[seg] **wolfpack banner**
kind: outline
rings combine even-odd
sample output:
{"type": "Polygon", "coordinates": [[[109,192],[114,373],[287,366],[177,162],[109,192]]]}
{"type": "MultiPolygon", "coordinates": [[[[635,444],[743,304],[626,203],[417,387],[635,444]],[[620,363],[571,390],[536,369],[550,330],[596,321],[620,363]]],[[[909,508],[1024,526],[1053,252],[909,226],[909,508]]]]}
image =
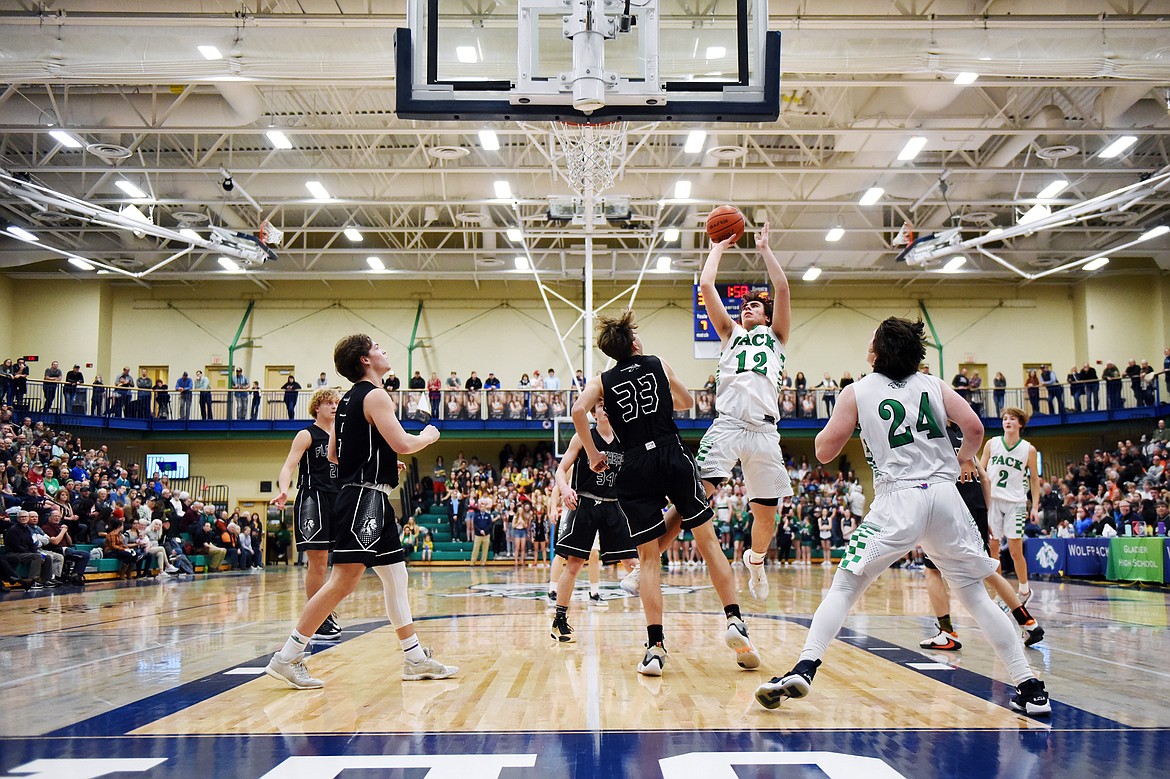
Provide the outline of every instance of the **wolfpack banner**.
{"type": "Polygon", "coordinates": [[[1066,555],[1066,576],[1080,576],[1100,578],[1106,575],[1110,543],[1110,539],[1088,538],[1086,539],[1069,539],[1065,541],[1066,555]]]}
{"type": "Polygon", "coordinates": [[[1066,569],[1066,540],[1058,538],[1026,538],[1024,546],[1029,575],[1043,575],[1060,576],[1066,569]]]}

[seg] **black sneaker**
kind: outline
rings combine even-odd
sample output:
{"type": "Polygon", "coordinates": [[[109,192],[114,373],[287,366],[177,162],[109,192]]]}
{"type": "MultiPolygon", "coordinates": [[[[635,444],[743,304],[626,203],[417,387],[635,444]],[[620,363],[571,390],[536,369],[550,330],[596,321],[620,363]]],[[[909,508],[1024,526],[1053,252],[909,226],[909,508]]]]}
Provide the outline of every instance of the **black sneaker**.
{"type": "Polygon", "coordinates": [[[337,641],[340,639],[341,629],[332,613],[331,613],[313,635],[313,639],[319,641],[337,641]]]}
{"type": "Polygon", "coordinates": [[[553,639],[561,643],[573,643],[575,640],[572,634],[573,630],[565,618],[555,618],[552,624],[550,635],[553,639]]]}
{"type": "Polygon", "coordinates": [[[1026,635],[1024,642],[1024,647],[1030,647],[1040,642],[1044,639],[1045,632],[1043,628],[1037,624],[1033,627],[1026,627],[1024,628],[1026,635]]]}
{"type": "Polygon", "coordinates": [[[1051,713],[1051,707],[1048,694],[1042,681],[1032,678],[1019,685],[1016,689],[1016,694],[1010,700],[1010,708],[1028,715],[1047,715],[1051,713]]]}
{"type": "Polygon", "coordinates": [[[557,600],[557,593],[550,589],[547,593],[547,599],[549,603],[555,605],[557,600]]]}
{"type": "Polygon", "coordinates": [[[760,705],[768,709],[777,709],[785,698],[799,699],[807,696],[817,669],[821,664],[820,660],[813,661],[802,660],[787,674],[781,677],[774,677],[757,688],[755,698],[760,705]]]}

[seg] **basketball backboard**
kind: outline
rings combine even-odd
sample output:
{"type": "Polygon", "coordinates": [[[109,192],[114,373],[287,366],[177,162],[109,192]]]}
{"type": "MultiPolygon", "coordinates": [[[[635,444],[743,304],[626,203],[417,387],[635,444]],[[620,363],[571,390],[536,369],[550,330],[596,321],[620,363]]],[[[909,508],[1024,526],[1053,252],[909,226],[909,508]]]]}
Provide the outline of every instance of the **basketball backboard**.
{"type": "Polygon", "coordinates": [[[779,115],[780,34],[767,31],[767,0],[712,0],[701,5],[679,0],[501,0],[473,3],[462,0],[408,0],[408,28],[396,31],[397,114],[407,119],[460,120],[477,117],[501,120],[533,120],[596,123],[635,119],[661,121],[771,121],[779,115]]]}

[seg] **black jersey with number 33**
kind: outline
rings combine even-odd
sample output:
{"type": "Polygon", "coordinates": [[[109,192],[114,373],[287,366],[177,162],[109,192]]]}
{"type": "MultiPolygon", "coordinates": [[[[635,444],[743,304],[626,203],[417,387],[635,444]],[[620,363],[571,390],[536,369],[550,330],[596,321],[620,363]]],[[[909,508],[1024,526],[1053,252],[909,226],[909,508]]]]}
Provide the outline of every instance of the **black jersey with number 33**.
{"type": "Polygon", "coordinates": [[[604,408],[611,424],[622,444],[623,450],[642,448],[650,441],[677,434],[678,430],[673,418],[673,403],[668,379],[658,357],[651,355],[635,355],[618,363],[611,369],[602,374],[604,408]]]}

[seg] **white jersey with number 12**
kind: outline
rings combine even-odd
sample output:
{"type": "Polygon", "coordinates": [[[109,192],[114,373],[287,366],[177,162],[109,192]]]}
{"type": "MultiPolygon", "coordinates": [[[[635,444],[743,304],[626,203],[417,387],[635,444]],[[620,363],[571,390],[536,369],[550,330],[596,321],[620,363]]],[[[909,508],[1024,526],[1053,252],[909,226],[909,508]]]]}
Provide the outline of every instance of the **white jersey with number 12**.
{"type": "Polygon", "coordinates": [[[747,422],[762,423],[765,417],[778,418],[778,396],[781,377],[786,357],[784,347],[770,326],[761,323],[749,331],[736,322],[720,357],[717,375],[716,412],[747,422]]]}

